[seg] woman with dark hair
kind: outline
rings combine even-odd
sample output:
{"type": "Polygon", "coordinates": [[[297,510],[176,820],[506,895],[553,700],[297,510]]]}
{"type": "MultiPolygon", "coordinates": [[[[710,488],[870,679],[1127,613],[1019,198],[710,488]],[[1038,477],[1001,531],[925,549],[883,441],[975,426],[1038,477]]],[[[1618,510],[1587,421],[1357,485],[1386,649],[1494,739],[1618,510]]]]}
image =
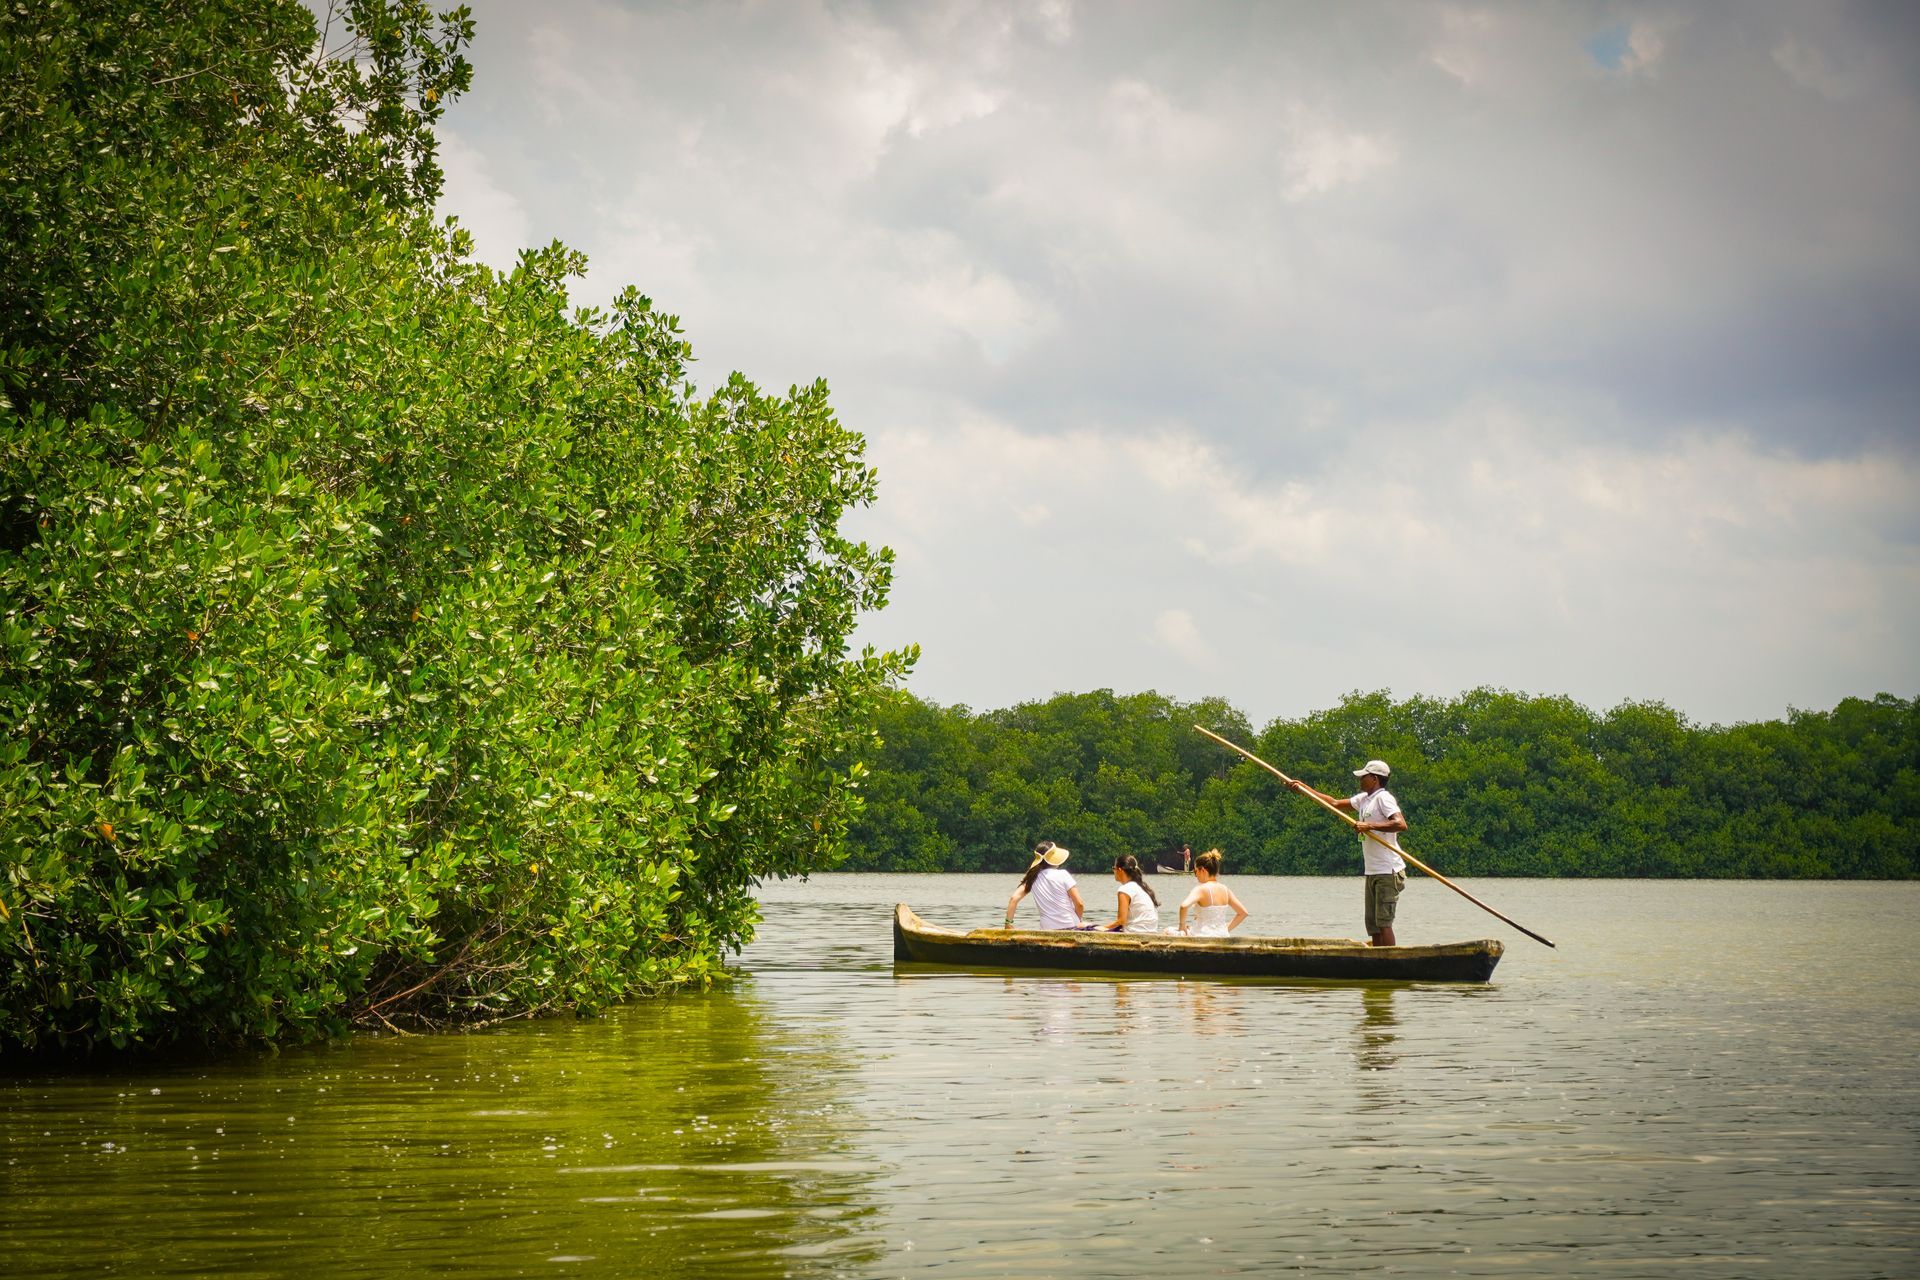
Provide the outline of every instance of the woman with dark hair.
{"type": "Polygon", "coordinates": [[[1222,857],[1219,849],[1210,849],[1194,858],[1193,869],[1196,885],[1180,906],[1178,932],[1192,936],[1225,937],[1248,917],[1248,911],[1233,892],[1218,881],[1222,857]],[[1190,908],[1194,914],[1194,922],[1189,927],[1188,916],[1190,908]]]}
{"type": "Polygon", "coordinates": [[[1116,920],[1101,927],[1107,931],[1138,933],[1154,933],[1158,930],[1157,897],[1146,881],[1142,868],[1133,855],[1121,855],[1114,860],[1113,875],[1119,886],[1116,920]]]}
{"type": "Polygon", "coordinates": [[[1071,851],[1050,840],[1043,840],[1035,847],[1033,859],[1022,880],[1008,901],[1004,927],[1012,928],[1016,909],[1021,899],[1031,894],[1039,910],[1041,929],[1083,929],[1085,906],[1078,892],[1073,876],[1062,867],[1071,851]]]}

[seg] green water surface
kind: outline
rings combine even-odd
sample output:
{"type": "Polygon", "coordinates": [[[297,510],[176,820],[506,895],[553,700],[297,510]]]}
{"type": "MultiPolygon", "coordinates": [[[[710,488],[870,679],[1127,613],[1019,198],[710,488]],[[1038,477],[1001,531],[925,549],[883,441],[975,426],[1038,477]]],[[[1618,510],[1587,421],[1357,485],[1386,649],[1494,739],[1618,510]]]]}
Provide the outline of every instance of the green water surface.
{"type": "MultiPolygon", "coordinates": [[[[1920,886],[1489,881],[1475,889],[1562,945],[1549,952],[1419,881],[1403,901],[1405,941],[1503,936],[1509,953],[1488,987],[1260,983],[893,971],[887,928],[896,898],[940,924],[992,923],[1010,886],[992,877],[859,875],[767,888],[765,927],[733,988],[636,1004],[592,1021],[557,1020],[184,1063],[0,1076],[0,1214],[7,1275],[1200,1275],[1300,1271],[1342,1275],[1897,1276],[1920,1273],[1920,973],[1904,938],[1920,886]]],[[[1358,880],[1234,880],[1261,933],[1351,935],[1358,924],[1358,880]]],[[[1104,912],[1111,885],[1082,873],[1088,899],[1104,912]]]]}

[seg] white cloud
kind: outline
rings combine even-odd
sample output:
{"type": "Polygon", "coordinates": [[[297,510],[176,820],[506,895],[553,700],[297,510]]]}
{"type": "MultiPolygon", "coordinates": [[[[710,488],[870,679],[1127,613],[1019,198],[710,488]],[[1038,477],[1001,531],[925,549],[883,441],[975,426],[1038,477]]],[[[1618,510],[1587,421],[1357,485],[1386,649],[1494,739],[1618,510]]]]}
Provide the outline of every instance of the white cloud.
{"type": "Polygon", "coordinates": [[[1072,38],[1073,30],[1073,6],[1070,0],[1040,0],[1035,4],[1021,7],[1030,21],[1034,23],[1048,42],[1062,45],[1072,38]]]}
{"type": "Polygon", "coordinates": [[[1006,276],[966,260],[964,246],[948,233],[931,232],[890,237],[889,255],[899,259],[890,286],[919,305],[923,323],[929,319],[956,329],[972,340],[989,360],[998,363],[1026,347],[1058,319],[1043,300],[1032,297],[1006,276]]]}
{"type": "Polygon", "coordinates": [[[1823,49],[1790,35],[1783,38],[1772,50],[1773,60],[1794,82],[1833,101],[1842,101],[1857,96],[1865,90],[1865,80],[1857,69],[1839,66],[1823,49]]]}
{"type": "Polygon", "coordinates": [[[1358,183],[1392,164],[1397,157],[1393,143],[1381,137],[1325,125],[1310,125],[1300,129],[1282,150],[1282,164],[1285,174],[1283,192],[1286,199],[1295,203],[1323,195],[1340,187],[1358,183]]]}
{"type": "Polygon", "coordinates": [[[1735,6],[1705,24],[1661,10],[1543,6],[1225,6],[1181,12],[1013,3],[674,5],[480,3],[476,91],[454,109],[446,206],[468,218],[490,258],[558,236],[593,257],[583,301],[633,282],[683,318],[706,386],[736,368],[773,389],[825,375],[843,421],[869,434],[883,497],[858,527],[901,551],[897,597],[873,637],[924,642],[923,693],[993,705],[1064,689],[1208,680],[1258,714],[1305,711],[1359,684],[1444,692],[1487,681],[1607,700],[1660,695],[1699,715],[1759,716],[1849,693],[1920,686],[1920,489],[1911,334],[1920,328],[1920,115],[1892,11],[1735,6]],[[1215,666],[1194,666],[1169,648],[1170,613],[1205,622],[1215,666]],[[1032,645],[1032,617],[1058,620],[1072,643],[1032,645]],[[1369,598],[1367,563],[1386,565],[1392,601],[1369,598]]]}
{"type": "Polygon", "coordinates": [[[858,528],[902,549],[901,612],[876,625],[879,640],[930,639],[910,623],[971,637],[964,647],[930,645],[924,677],[947,699],[988,702],[1000,661],[1048,674],[1040,690],[1102,684],[1207,693],[1203,680],[1228,673],[1257,716],[1321,705],[1356,685],[1442,693],[1486,683],[1571,693],[1596,705],[1655,695],[1721,720],[1761,714],[1739,691],[1755,682],[1795,705],[1815,705],[1897,674],[1896,688],[1920,679],[1920,659],[1887,648],[1920,629],[1920,567],[1908,538],[1920,467],[1894,455],[1808,460],[1764,449],[1738,433],[1689,436],[1654,452],[1617,444],[1570,445],[1557,425],[1489,404],[1444,420],[1379,426],[1318,480],[1261,477],[1177,426],[1139,437],[1094,431],[1038,436],[986,419],[912,436],[912,449],[878,448],[886,499],[858,528]],[[1001,650],[1000,619],[1066,619],[1077,639],[1054,660],[1028,654],[1017,627],[1001,650]],[[1171,669],[1110,640],[1133,633],[1181,661],[1171,669]],[[1201,633],[1192,602],[1204,600],[1209,627],[1201,633]]]}
{"type": "Polygon", "coordinates": [[[439,162],[445,176],[439,207],[442,212],[455,214],[473,238],[477,258],[501,270],[513,267],[521,250],[531,247],[531,220],[519,201],[495,180],[487,160],[460,134],[444,128],[439,131],[439,162]]]}
{"type": "Polygon", "coordinates": [[[1211,669],[1215,664],[1215,654],[1187,609],[1162,610],[1156,617],[1154,623],[1154,634],[1159,643],[1194,668],[1211,669]]]}
{"type": "Polygon", "coordinates": [[[1442,5],[1438,10],[1442,31],[1427,50],[1427,60],[1466,87],[1472,88],[1482,83],[1487,75],[1486,35],[1493,23],[1492,15],[1484,10],[1472,10],[1442,5]]]}
{"type": "Polygon", "coordinates": [[[1649,74],[1660,60],[1666,49],[1668,37],[1666,28],[1662,23],[1641,18],[1631,23],[1628,29],[1626,54],[1617,70],[1624,74],[1649,74]]]}

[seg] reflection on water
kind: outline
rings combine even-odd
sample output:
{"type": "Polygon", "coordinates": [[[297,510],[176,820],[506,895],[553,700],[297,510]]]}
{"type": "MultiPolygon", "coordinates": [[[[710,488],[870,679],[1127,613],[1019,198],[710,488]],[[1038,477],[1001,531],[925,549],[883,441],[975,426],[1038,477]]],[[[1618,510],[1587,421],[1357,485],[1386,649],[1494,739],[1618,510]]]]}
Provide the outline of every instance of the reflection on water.
{"type": "Polygon", "coordinates": [[[1242,1007],[1248,989],[1241,985],[1200,981],[1182,981],[1178,988],[1190,1033],[1198,1037],[1220,1037],[1237,1038],[1245,1034],[1242,1007]]]}
{"type": "MultiPolygon", "coordinates": [[[[7,1229],[6,1274],[392,1275],[419,1272],[704,1276],[1357,1274],[1493,1276],[1894,1276],[1920,1274],[1920,965],[1886,922],[1920,906],[1920,886],[1501,884],[1500,902],[1562,943],[1554,953],[1514,936],[1490,986],[1323,984],[894,968],[888,947],[891,904],[904,895],[937,924],[990,923],[1008,891],[1004,878],[844,876],[768,890],[765,929],[735,990],[638,1004],[597,1022],[548,1022],[469,1035],[374,1040],[219,1065],[0,1080],[0,1225],[7,1229]],[[1700,946],[1699,920],[1715,920],[1714,946],[1700,946]]],[[[1237,878],[1234,887],[1269,929],[1312,937],[1351,932],[1352,882],[1237,878]]],[[[1407,935],[1422,941],[1502,934],[1467,907],[1411,889],[1402,907],[1407,935]]]]}
{"type": "Polygon", "coordinates": [[[1400,1060],[1396,1048],[1395,987],[1369,984],[1356,992],[1359,1009],[1354,1051],[1358,1097],[1355,1104],[1357,1113],[1367,1114],[1391,1111],[1405,1102],[1399,1091],[1407,1085],[1393,1074],[1400,1060]]]}
{"type": "Polygon", "coordinates": [[[437,1270],[495,1273],[606,1262],[623,1274],[783,1275],[797,1256],[857,1269],[879,1255],[861,1227],[879,1167],[836,1133],[834,1084],[847,1070],[829,1027],[773,1027],[752,994],[722,991],[640,1005],[595,1022],[549,1022],[465,1035],[373,1039],[234,1062],[72,1078],[17,1078],[3,1083],[9,1271],[12,1275],[133,1274],[388,1275],[437,1270]]]}
{"type": "MultiPolygon", "coordinates": [[[[889,965],[884,920],[900,896],[937,924],[976,925],[1006,894],[993,877],[833,877],[770,894],[767,937],[746,959],[796,1006],[835,1011],[849,1042],[887,1048],[861,1057],[853,1103],[867,1115],[873,1148],[896,1157],[874,1219],[892,1267],[1003,1275],[1229,1274],[1279,1269],[1404,1275],[1879,1276],[1920,1273],[1920,1101],[1920,971],[1910,950],[1870,927],[1892,895],[1920,907],[1920,887],[1502,882],[1499,895],[1520,918],[1552,923],[1562,949],[1550,953],[1440,894],[1408,894],[1406,936],[1421,941],[1498,935],[1509,951],[1491,986],[1189,981],[1176,978],[976,974],[889,965]],[[808,969],[824,939],[840,950],[864,931],[872,940],[859,974],[808,969]],[[1714,948],[1678,945],[1704,917],[1720,922],[1714,948]]],[[[1275,931],[1312,937],[1352,932],[1350,881],[1240,878],[1235,889],[1275,931]]]]}
{"type": "Polygon", "coordinates": [[[1357,1067],[1363,1072],[1384,1071],[1396,1065],[1398,1058],[1394,1051],[1396,1018],[1394,1012],[1395,989],[1388,986],[1368,985],[1357,992],[1361,1010],[1356,1052],[1357,1067]]]}

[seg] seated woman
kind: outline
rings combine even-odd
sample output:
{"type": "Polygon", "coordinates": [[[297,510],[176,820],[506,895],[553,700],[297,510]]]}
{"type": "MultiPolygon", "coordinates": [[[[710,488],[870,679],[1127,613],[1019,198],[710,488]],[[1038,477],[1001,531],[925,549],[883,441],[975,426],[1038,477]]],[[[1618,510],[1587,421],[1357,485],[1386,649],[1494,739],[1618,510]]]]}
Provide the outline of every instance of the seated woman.
{"type": "Polygon", "coordinates": [[[1211,849],[1194,857],[1193,872],[1197,884],[1180,906],[1178,932],[1198,937],[1225,937],[1248,917],[1249,913],[1237,897],[1218,878],[1222,855],[1218,849],[1211,849]],[[1194,913],[1194,922],[1189,926],[1188,915],[1190,908],[1194,913]]]}
{"type": "Polygon", "coordinates": [[[1131,855],[1123,855],[1114,859],[1113,876],[1119,887],[1116,920],[1101,927],[1105,930],[1135,933],[1152,933],[1158,930],[1157,897],[1145,881],[1143,872],[1136,858],[1131,855]]]}
{"type": "Polygon", "coordinates": [[[1035,847],[1033,860],[1019,885],[1008,900],[1004,927],[1012,928],[1016,908],[1021,899],[1031,894],[1039,910],[1041,929],[1076,929],[1090,927],[1082,924],[1086,906],[1078,893],[1074,877],[1060,866],[1069,857],[1070,850],[1049,840],[1043,840],[1035,847]]]}

